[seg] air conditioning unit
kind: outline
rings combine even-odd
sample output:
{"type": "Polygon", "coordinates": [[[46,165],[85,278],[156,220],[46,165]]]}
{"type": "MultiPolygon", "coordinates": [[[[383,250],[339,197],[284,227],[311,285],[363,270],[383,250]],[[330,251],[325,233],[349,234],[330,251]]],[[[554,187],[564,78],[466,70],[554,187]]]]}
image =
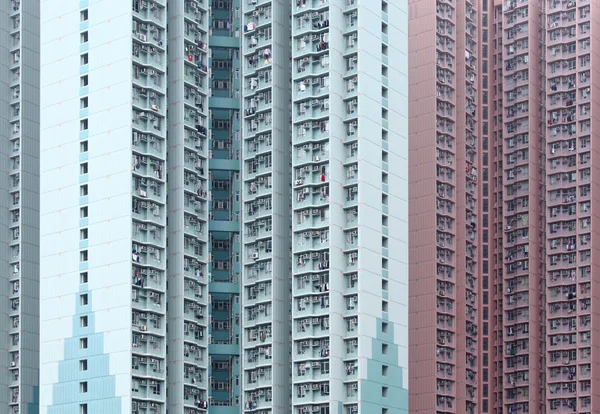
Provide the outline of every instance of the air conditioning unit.
{"type": "Polygon", "coordinates": [[[260,257],[259,256],[258,252],[256,252],[252,254],[252,259],[256,260],[260,257]]]}

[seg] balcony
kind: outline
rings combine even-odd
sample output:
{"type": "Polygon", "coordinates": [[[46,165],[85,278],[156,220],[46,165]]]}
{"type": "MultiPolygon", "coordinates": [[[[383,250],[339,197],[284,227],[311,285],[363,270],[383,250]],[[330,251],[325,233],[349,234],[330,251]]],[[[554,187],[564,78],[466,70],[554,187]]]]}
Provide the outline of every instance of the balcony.
{"type": "Polygon", "coordinates": [[[327,252],[314,252],[313,254],[307,253],[297,256],[296,260],[293,266],[294,273],[298,273],[319,272],[324,270],[329,269],[329,261],[327,252]]]}
{"type": "Polygon", "coordinates": [[[164,75],[159,71],[153,70],[137,65],[133,65],[133,84],[137,87],[142,88],[151,89],[163,94],[165,93],[164,80],[164,75]]]}
{"type": "MultiPolygon", "coordinates": [[[[318,77],[329,74],[329,65],[330,59],[328,54],[319,54],[321,55],[308,56],[294,60],[294,66],[296,69],[296,77],[305,77],[307,76],[318,77]]],[[[356,69],[355,63],[357,59],[353,59],[353,69],[356,69]]],[[[351,71],[350,66],[348,69],[351,71]]]]}
{"type": "Polygon", "coordinates": [[[295,191],[295,197],[293,205],[293,209],[297,209],[311,207],[317,208],[327,206],[329,202],[329,186],[322,186],[320,187],[303,187],[300,189],[295,191]]]}
{"type": "Polygon", "coordinates": [[[318,317],[314,317],[309,317],[302,319],[295,319],[293,323],[293,327],[296,331],[296,336],[298,339],[320,337],[329,335],[329,316],[322,316],[318,317]]]}
{"type": "Polygon", "coordinates": [[[329,382],[322,382],[320,383],[316,383],[297,385],[294,386],[295,390],[293,392],[293,404],[307,404],[316,403],[329,402],[330,398],[329,393],[329,382]]]}
{"type": "Polygon", "coordinates": [[[246,401],[244,404],[244,410],[254,410],[252,411],[261,410],[266,410],[266,412],[270,412],[273,403],[271,399],[268,401],[266,400],[265,395],[267,393],[271,394],[271,390],[265,391],[260,389],[259,391],[245,392],[245,397],[246,401]],[[260,395],[260,391],[264,391],[260,395]]]}
{"type": "Polygon", "coordinates": [[[272,350],[271,346],[261,346],[256,349],[250,350],[245,351],[246,357],[246,361],[244,365],[245,369],[252,369],[257,368],[260,366],[271,366],[272,362],[272,350]]]}
{"type": "Polygon", "coordinates": [[[265,7],[263,5],[271,2],[270,1],[258,0],[248,0],[249,5],[248,9],[244,9],[245,13],[243,18],[244,26],[244,34],[247,39],[252,36],[263,36],[263,33],[258,33],[264,30],[267,25],[271,25],[273,20],[272,15],[272,7],[269,6],[265,7]]]}
{"type": "Polygon", "coordinates": [[[271,37],[268,37],[264,34],[266,33],[265,29],[260,26],[270,24],[270,18],[262,17],[265,14],[261,14],[259,18],[257,23],[255,23],[258,27],[257,29],[250,31],[245,32],[245,39],[247,47],[245,50],[245,54],[251,54],[254,49],[258,49],[266,47],[271,45],[273,41],[271,37]]]}
{"type": "Polygon", "coordinates": [[[184,3],[184,18],[191,23],[199,26],[204,27],[207,21],[206,15],[208,10],[207,0],[191,0],[184,3]]]}
{"type": "Polygon", "coordinates": [[[163,357],[164,353],[162,349],[164,340],[153,335],[133,333],[133,339],[132,350],[133,354],[142,355],[149,357],[163,357]]]}
{"type": "Polygon", "coordinates": [[[247,140],[244,146],[244,155],[246,159],[251,159],[255,157],[260,154],[265,155],[272,151],[272,134],[266,134],[253,139],[247,140]]]}
{"type": "Polygon", "coordinates": [[[314,381],[327,381],[330,375],[329,368],[329,361],[314,361],[310,362],[294,363],[292,379],[295,383],[306,383],[314,381]]]}
{"type": "Polygon", "coordinates": [[[305,231],[301,233],[296,233],[294,238],[296,242],[296,251],[299,252],[311,250],[321,250],[329,248],[328,230],[322,229],[324,230],[319,230],[305,231]]]}
{"type": "Polygon", "coordinates": [[[164,118],[157,114],[150,112],[146,112],[137,110],[133,110],[132,117],[133,128],[137,130],[137,132],[148,134],[154,134],[164,136],[165,131],[164,126],[164,118]]]}
{"type": "Polygon", "coordinates": [[[272,116],[271,112],[257,114],[256,118],[249,120],[245,122],[244,132],[246,137],[250,138],[269,132],[272,128],[272,116]]]}
{"type": "Polygon", "coordinates": [[[263,92],[272,86],[272,74],[271,70],[262,70],[258,71],[256,75],[251,77],[246,77],[245,82],[245,91],[247,95],[263,92]]]}
{"type": "Polygon", "coordinates": [[[244,326],[249,327],[271,323],[273,320],[272,312],[270,304],[264,304],[251,307],[246,307],[244,311],[244,326]]]}
{"type": "Polygon", "coordinates": [[[293,299],[295,303],[293,310],[293,317],[295,318],[314,317],[327,315],[329,311],[329,298],[328,294],[322,295],[324,294],[318,295],[308,296],[293,299]]]}

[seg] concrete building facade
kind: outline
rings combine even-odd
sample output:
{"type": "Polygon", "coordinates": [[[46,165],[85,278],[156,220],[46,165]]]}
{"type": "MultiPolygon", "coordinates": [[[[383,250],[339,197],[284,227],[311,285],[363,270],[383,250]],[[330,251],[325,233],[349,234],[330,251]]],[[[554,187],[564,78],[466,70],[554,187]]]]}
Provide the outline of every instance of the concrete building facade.
{"type": "Polygon", "coordinates": [[[408,285],[407,262],[407,153],[408,149],[406,93],[407,71],[406,26],[407,10],[403,2],[315,1],[297,1],[292,7],[292,231],[292,387],[292,412],[343,413],[408,412],[407,375],[408,343],[403,333],[407,327],[408,285]]]}
{"type": "Polygon", "coordinates": [[[125,3],[115,0],[67,2],[52,0],[41,4],[41,78],[40,91],[41,251],[40,412],[45,413],[240,413],[408,413],[408,94],[408,7],[402,2],[347,0],[280,2],[265,0],[135,0],[125,3]]]}
{"type": "Polygon", "coordinates": [[[597,11],[590,1],[544,1],[532,0],[433,2],[411,1],[411,283],[411,412],[492,412],[496,413],[559,412],[591,413],[598,409],[592,390],[594,382],[593,271],[595,258],[591,245],[595,232],[593,221],[593,137],[594,21],[597,11]]]}
{"type": "Polygon", "coordinates": [[[3,2],[0,8],[0,50],[2,54],[0,89],[0,116],[2,120],[0,154],[1,161],[0,196],[2,211],[0,215],[0,238],[2,242],[0,250],[0,280],[6,299],[1,307],[0,330],[0,385],[0,404],[3,412],[14,414],[38,413],[39,391],[39,245],[39,96],[40,46],[39,1],[24,2],[14,0],[3,2]]]}
{"type": "Polygon", "coordinates": [[[273,413],[288,409],[290,405],[290,257],[290,162],[290,72],[289,23],[291,10],[289,2],[246,0],[242,3],[241,61],[243,106],[242,148],[243,162],[241,174],[243,183],[242,194],[243,207],[242,262],[242,294],[243,358],[242,363],[243,411],[261,414],[273,413]]]}

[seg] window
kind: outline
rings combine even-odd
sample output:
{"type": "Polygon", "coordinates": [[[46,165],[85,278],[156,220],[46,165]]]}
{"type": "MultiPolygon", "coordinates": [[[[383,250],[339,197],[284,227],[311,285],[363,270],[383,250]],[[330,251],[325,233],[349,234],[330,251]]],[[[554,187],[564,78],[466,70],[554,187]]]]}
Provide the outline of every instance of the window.
{"type": "Polygon", "coordinates": [[[87,162],[85,163],[80,164],[80,174],[88,174],[88,164],[87,162]]]}
{"type": "Polygon", "coordinates": [[[82,87],[86,87],[88,85],[88,81],[89,81],[88,75],[85,75],[80,78],[80,86],[82,87]]]}
{"type": "Polygon", "coordinates": [[[88,361],[86,360],[80,360],[79,363],[79,367],[80,371],[87,371],[88,367],[88,361]]]}
{"type": "Polygon", "coordinates": [[[388,395],[388,387],[384,386],[382,388],[382,397],[386,398],[388,395]]]}
{"type": "Polygon", "coordinates": [[[88,9],[87,9],[80,11],[80,20],[81,22],[88,21],[89,16],[88,15],[88,9]]]}
{"type": "Polygon", "coordinates": [[[84,44],[88,42],[88,33],[86,30],[84,33],[83,31],[80,35],[81,44],[84,44]]]}
{"type": "Polygon", "coordinates": [[[83,197],[88,195],[88,185],[86,184],[80,186],[80,196],[83,197]]]}
{"type": "Polygon", "coordinates": [[[88,408],[87,404],[80,404],[80,407],[79,414],[88,414],[88,408]]]}
{"type": "Polygon", "coordinates": [[[382,302],[382,311],[384,312],[388,312],[388,302],[384,300],[382,302]]]}
{"type": "Polygon", "coordinates": [[[88,316],[83,316],[81,317],[80,318],[80,327],[84,328],[87,327],[88,327],[88,316]]]}
{"type": "Polygon", "coordinates": [[[81,338],[80,341],[80,349],[87,349],[88,347],[88,338],[81,338]]]}
{"type": "Polygon", "coordinates": [[[388,291],[388,280],[384,279],[382,279],[382,290],[387,291],[388,291]]]}
{"type": "Polygon", "coordinates": [[[86,228],[80,230],[80,240],[84,240],[88,239],[88,229],[86,228]]]}
{"type": "Polygon", "coordinates": [[[86,382],[80,382],[80,393],[87,393],[88,389],[88,383],[86,382]]]}
{"type": "Polygon", "coordinates": [[[382,344],[382,353],[383,355],[387,355],[388,351],[388,344],[382,344]]]}
{"type": "Polygon", "coordinates": [[[81,207],[80,210],[80,218],[87,218],[88,216],[88,208],[87,206],[85,207],[81,207]]]}
{"type": "Polygon", "coordinates": [[[88,119],[84,119],[80,121],[80,131],[84,131],[88,130],[88,119]]]}
{"type": "Polygon", "coordinates": [[[80,305],[82,306],[84,306],[88,305],[88,294],[81,294],[80,297],[80,305]]]}
{"type": "Polygon", "coordinates": [[[88,274],[87,272],[83,272],[81,273],[80,274],[80,283],[83,284],[88,283],[88,274]]]}
{"type": "Polygon", "coordinates": [[[88,64],[89,60],[89,55],[87,53],[80,55],[80,65],[83,66],[88,64]]]}
{"type": "Polygon", "coordinates": [[[84,250],[80,252],[80,262],[87,262],[88,260],[88,251],[86,250],[84,250]]]}
{"type": "Polygon", "coordinates": [[[88,152],[88,141],[84,141],[80,143],[80,153],[84,153],[88,152]]]}
{"type": "Polygon", "coordinates": [[[386,365],[382,365],[382,376],[387,376],[388,374],[388,366],[386,365]]]}
{"type": "Polygon", "coordinates": [[[84,97],[80,99],[80,108],[83,109],[88,108],[88,97],[84,97]]]}
{"type": "Polygon", "coordinates": [[[382,320],[382,331],[383,333],[387,333],[388,331],[388,322],[383,322],[382,320]]]}

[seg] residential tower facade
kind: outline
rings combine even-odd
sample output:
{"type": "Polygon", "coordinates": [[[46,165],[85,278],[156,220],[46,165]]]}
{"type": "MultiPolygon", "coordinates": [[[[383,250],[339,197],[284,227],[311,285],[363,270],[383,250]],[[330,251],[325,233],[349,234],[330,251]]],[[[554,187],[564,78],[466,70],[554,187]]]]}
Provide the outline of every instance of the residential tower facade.
{"type": "Polygon", "coordinates": [[[591,245],[595,232],[593,217],[593,130],[592,97],[595,62],[593,24],[597,11],[589,1],[554,1],[520,0],[469,2],[411,2],[411,338],[411,412],[492,412],[496,413],[557,412],[591,413],[598,409],[592,390],[594,382],[593,273],[595,258],[591,245]]]}
{"type": "Polygon", "coordinates": [[[54,0],[41,5],[41,150],[41,343],[40,408],[41,413],[238,413],[404,413],[408,413],[408,104],[408,11],[405,4],[335,0],[298,1],[292,4],[266,0],[147,0],[64,3],[54,0]]]}
{"type": "MultiPolygon", "coordinates": [[[[42,413],[86,412],[137,413],[166,413],[167,404],[167,214],[167,95],[167,11],[165,1],[85,2],[52,2],[42,5],[41,35],[45,40],[41,55],[41,193],[41,325],[41,353],[40,400],[42,413]]],[[[170,340],[177,340],[186,323],[180,318],[170,324],[170,340]]],[[[183,310],[183,300],[170,302],[170,314],[183,310]]],[[[184,397],[182,388],[175,385],[170,394],[171,400],[184,397]]],[[[185,348],[182,342],[179,348],[171,345],[170,360],[185,348]]],[[[177,249],[185,236],[171,239],[170,249],[177,249]]],[[[173,267],[179,258],[183,272],[183,251],[169,263],[173,267]]],[[[188,365],[171,366],[170,376],[188,365]]],[[[183,190],[169,198],[174,204],[179,193],[183,197],[183,190]]],[[[183,126],[176,136],[183,142],[183,126]]],[[[178,282],[169,281],[174,290],[178,282]]]]}
{"type": "Polygon", "coordinates": [[[407,69],[406,29],[407,9],[403,2],[315,1],[297,1],[292,7],[292,255],[292,412],[343,413],[408,412],[407,375],[408,343],[401,333],[407,328],[408,285],[407,262],[407,162],[408,140],[407,107],[402,103],[406,96],[407,69]]]}
{"type": "Polygon", "coordinates": [[[3,54],[0,108],[2,122],[0,151],[2,176],[0,183],[2,213],[0,217],[0,238],[2,242],[0,257],[2,262],[1,279],[6,299],[2,307],[1,332],[0,385],[1,383],[0,402],[3,411],[12,414],[38,413],[39,391],[39,177],[39,104],[40,37],[39,1],[23,2],[16,0],[3,2],[0,8],[0,49],[3,54]]]}
{"type": "Polygon", "coordinates": [[[290,407],[290,230],[290,162],[290,70],[289,25],[291,11],[289,2],[244,0],[242,6],[242,101],[243,114],[242,145],[243,163],[241,167],[243,212],[242,255],[242,324],[243,370],[242,379],[244,412],[262,414],[275,413],[290,407]]]}

